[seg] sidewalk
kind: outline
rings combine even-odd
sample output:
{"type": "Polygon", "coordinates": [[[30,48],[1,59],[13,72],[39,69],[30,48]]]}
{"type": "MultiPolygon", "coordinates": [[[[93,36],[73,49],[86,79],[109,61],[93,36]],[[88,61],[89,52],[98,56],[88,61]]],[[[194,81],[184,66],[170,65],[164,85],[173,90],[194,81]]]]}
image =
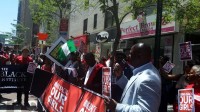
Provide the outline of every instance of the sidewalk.
{"type": "Polygon", "coordinates": [[[32,95],[29,95],[29,101],[30,107],[27,108],[23,106],[24,102],[23,101],[24,95],[22,95],[22,106],[15,106],[11,104],[16,101],[16,95],[18,94],[14,93],[2,93],[3,98],[0,100],[0,112],[38,112],[36,111],[35,111],[37,106],[37,98],[32,95]]]}

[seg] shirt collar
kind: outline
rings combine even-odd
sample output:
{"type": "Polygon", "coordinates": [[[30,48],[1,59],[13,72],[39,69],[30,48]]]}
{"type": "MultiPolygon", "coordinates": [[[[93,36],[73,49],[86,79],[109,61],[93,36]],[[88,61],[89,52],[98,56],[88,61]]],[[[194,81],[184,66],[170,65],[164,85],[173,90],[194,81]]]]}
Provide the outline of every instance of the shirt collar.
{"type": "Polygon", "coordinates": [[[150,62],[148,63],[134,69],[133,71],[133,75],[135,75],[140,72],[141,72],[145,69],[149,68],[149,66],[153,63],[150,62]]]}

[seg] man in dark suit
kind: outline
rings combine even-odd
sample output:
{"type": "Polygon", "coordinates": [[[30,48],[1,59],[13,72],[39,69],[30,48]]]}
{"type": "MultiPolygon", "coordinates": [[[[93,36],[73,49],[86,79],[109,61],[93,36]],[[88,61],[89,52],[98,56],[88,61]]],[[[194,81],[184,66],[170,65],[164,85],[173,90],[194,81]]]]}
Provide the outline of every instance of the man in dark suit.
{"type": "Polygon", "coordinates": [[[102,69],[103,65],[99,63],[96,62],[95,57],[93,53],[87,53],[84,57],[85,62],[86,62],[89,67],[85,77],[84,84],[85,87],[91,90],[100,94],[102,93],[102,69]]]}

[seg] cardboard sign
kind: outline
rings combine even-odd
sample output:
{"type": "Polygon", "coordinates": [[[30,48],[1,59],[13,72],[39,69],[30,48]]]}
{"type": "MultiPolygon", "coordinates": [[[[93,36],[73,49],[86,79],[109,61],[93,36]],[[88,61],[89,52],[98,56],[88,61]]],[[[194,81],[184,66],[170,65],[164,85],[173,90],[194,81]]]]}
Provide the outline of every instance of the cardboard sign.
{"type": "Polygon", "coordinates": [[[192,60],[192,48],[190,40],[189,42],[185,42],[178,45],[180,45],[180,59],[181,61],[192,60]]]}
{"type": "Polygon", "coordinates": [[[37,63],[31,62],[30,61],[27,69],[28,74],[29,73],[34,74],[35,70],[37,67],[37,63]]]}
{"type": "Polygon", "coordinates": [[[171,63],[172,62],[167,61],[163,67],[164,71],[168,73],[175,67],[175,64],[171,63]]]}
{"type": "Polygon", "coordinates": [[[112,98],[111,97],[111,67],[103,67],[102,70],[102,95],[108,97],[112,98]]]}
{"type": "Polygon", "coordinates": [[[190,89],[179,89],[178,92],[178,111],[181,112],[195,112],[194,101],[194,89],[192,88],[190,89]]]}
{"type": "Polygon", "coordinates": [[[48,58],[59,66],[60,66],[64,67],[67,63],[67,61],[65,62],[60,61],[58,58],[58,53],[59,49],[66,41],[64,38],[60,37],[51,47],[45,54],[48,58]]]}

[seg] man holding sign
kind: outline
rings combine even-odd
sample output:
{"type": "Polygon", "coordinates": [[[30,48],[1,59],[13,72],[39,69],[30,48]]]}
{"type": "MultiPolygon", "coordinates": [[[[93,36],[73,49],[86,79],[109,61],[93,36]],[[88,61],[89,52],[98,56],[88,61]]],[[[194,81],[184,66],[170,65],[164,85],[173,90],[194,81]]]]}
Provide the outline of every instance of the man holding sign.
{"type": "MultiPolygon", "coordinates": [[[[29,49],[26,47],[25,46],[22,50],[22,55],[17,57],[16,60],[16,65],[23,65],[24,67],[28,67],[29,62],[33,62],[33,60],[29,55],[29,49]]],[[[30,87],[31,80],[30,78],[30,74],[26,73],[27,75],[26,74],[27,78],[26,83],[24,86],[24,91],[23,91],[25,95],[24,102],[24,106],[28,107],[29,106],[30,106],[28,102],[28,98],[30,87]]],[[[12,104],[17,105],[21,105],[21,102],[22,98],[21,100],[22,95],[22,91],[18,91],[17,94],[17,101],[12,104]]]]}

